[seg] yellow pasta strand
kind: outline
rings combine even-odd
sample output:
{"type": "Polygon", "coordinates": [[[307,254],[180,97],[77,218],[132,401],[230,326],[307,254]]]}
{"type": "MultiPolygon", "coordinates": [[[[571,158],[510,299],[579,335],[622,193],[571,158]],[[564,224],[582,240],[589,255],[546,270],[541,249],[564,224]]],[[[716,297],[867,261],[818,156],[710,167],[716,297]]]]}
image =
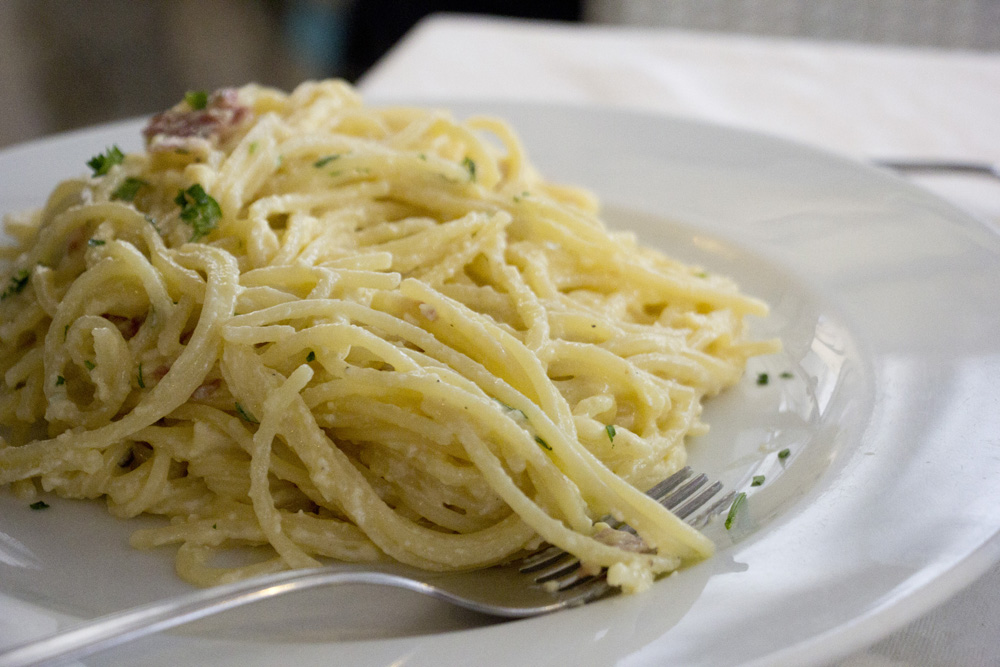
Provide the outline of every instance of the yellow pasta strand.
{"type": "Polygon", "coordinates": [[[0,423],[12,426],[0,446],[0,482],[27,496],[35,489],[75,498],[105,498],[114,516],[163,515],[170,523],[134,532],[131,544],[144,549],[178,545],[177,570],[187,581],[205,585],[332,560],[396,560],[431,570],[468,569],[498,564],[545,540],[573,553],[589,566],[609,567],[609,580],[629,592],[643,589],[656,577],[713,553],[710,541],[642,493],[685,463],[685,436],[703,432],[701,401],[739,380],[749,356],[776,351],[777,343],[748,340],[746,315],[766,315],[767,307],[722,277],[706,275],[606,229],[589,192],[545,182],[533,168],[511,127],[496,118],[457,120],[445,111],[366,107],[347,83],[326,81],[305,83],[290,94],[255,86],[214,92],[203,109],[184,102],[151,120],[144,153],[99,156],[94,175],[60,183],[42,210],[6,221],[15,248],[6,257],[0,303],[0,423]],[[643,549],[609,538],[601,517],[611,513],[637,530],[643,549]],[[244,556],[224,566],[212,563],[222,553],[244,556]]]}

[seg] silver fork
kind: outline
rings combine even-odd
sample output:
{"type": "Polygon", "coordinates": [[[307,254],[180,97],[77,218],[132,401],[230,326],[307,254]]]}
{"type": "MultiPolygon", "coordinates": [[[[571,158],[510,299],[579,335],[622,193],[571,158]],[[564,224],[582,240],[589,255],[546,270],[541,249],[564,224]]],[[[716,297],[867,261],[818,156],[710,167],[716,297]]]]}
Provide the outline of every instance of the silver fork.
{"type": "MultiPolygon", "coordinates": [[[[481,613],[508,618],[529,617],[593,601],[613,593],[603,573],[587,574],[576,558],[552,546],[503,565],[469,572],[434,573],[395,564],[340,564],[319,568],[287,571],[190,593],[104,616],[10,649],[0,655],[0,667],[62,663],[236,607],[317,586],[356,583],[394,586],[417,592],[481,613]]],[[[708,484],[708,477],[686,467],[646,492],[696,528],[702,526],[732,503],[733,492],[707,504],[721,492],[722,483],[708,484]]],[[[605,518],[608,524],[626,531],[632,528],[605,518]]]]}
{"type": "Polygon", "coordinates": [[[1000,166],[988,163],[949,161],[925,160],[911,160],[877,159],[875,164],[903,173],[951,173],[975,175],[980,175],[1000,179],[1000,166]]]}

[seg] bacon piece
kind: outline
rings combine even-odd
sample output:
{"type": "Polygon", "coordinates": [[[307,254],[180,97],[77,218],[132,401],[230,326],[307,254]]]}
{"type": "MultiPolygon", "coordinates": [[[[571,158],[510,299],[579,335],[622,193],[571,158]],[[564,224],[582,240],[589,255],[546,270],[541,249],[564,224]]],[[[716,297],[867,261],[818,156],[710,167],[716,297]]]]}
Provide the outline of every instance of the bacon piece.
{"type": "Polygon", "coordinates": [[[182,150],[196,150],[221,140],[251,117],[252,113],[250,108],[240,104],[237,89],[220,89],[211,95],[204,109],[191,109],[184,103],[154,116],[143,131],[148,150],[155,152],[182,150]]]}
{"type": "Polygon", "coordinates": [[[216,392],[221,385],[221,379],[216,379],[201,385],[195,389],[191,396],[192,400],[201,401],[208,399],[216,392]]]}
{"type": "Polygon", "coordinates": [[[612,529],[610,526],[604,525],[597,533],[593,535],[594,539],[609,546],[613,546],[626,551],[630,551],[640,553],[647,553],[651,551],[649,546],[638,536],[632,533],[621,530],[612,529]]]}
{"type": "Polygon", "coordinates": [[[71,254],[84,246],[87,238],[87,231],[83,228],[76,228],[67,238],[67,243],[66,254],[71,254]]]}
{"type": "Polygon", "coordinates": [[[435,308],[429,304],[422,302],[418,305],[419,312],[428,320],[432,322],[438,320],[438,314],[435,308]]]}
{"type": "Polygon", "coordinates": [[[130,339],[137,334],[145,318],[134,317],[130,318],[106,313],[102,316],[115,325],[126,340],[130,339]]]}

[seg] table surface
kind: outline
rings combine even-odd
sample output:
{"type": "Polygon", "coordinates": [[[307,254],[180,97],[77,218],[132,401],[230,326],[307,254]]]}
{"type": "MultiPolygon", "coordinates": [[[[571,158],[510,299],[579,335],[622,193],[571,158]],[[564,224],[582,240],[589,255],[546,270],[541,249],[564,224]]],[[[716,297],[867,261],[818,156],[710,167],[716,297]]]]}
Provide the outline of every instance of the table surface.
{"type": "MultiPolygon", "coordinates": [[[[358,85],[365,95],[430,101],[482,99],[585,104],[669,114],[758,131],[812,145],[860,159],[932,159],[1000,163],[1000,53],[906,48],[623,27],[559,24],[442,14],[425,20],[364,76],[358,85]]],[[[843,667],[930,665],[1000,665],[1000,563],[972,585],[941,606],[871,646],[836,663],[843,667]]],[[[1000,232],[1000,180],[974,176],[916,175],[913,180],[1000,232]]]]}

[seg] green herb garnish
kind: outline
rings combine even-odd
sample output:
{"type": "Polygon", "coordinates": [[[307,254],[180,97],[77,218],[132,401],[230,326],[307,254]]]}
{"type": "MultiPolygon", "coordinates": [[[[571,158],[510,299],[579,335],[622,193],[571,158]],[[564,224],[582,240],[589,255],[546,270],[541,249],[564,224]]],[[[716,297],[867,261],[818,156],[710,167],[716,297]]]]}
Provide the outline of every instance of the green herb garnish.
{"type": "Polygon", "coordinates": [[[335,154],[331,155],[325,156],[312,163],[315,168],[321,168],[340,157],[340,154],[335,154]]]}
{"type": "Polygon", "coordinates": [[[93,370],[96,366],[93,362],[89,360],[85,360],[84,362],[84,366],[89,370],[93,370]]]}
{"type": "Polygon", "coordinates": [[[759,373],[757,377],[756,384],[762,386],[767,385],[769,381],[769,377],[768,373],[759,373]]]}
{"type": "Polygon", "coordinates": [[[205,91],[189,91],[185,93],[184,100],[192,110],[200,110],[205,109],[208,103],[208,93],[205,91]]]}
{"type": "Polygon", "coordinates": [[[65,384],[65,380],[64,376],[59,375],[56,379],[55,385],[57,386],[61,386],[65,384]]]}
{"type": "Polygon", "coordinates": [[[96,247],[105,245],[107,243],[103,240],[94,238],[88,239],[88,246],[92,247],[96,247]]]}
{"type": "Polygon", "coordinates": [[[132,177],[128,177],[114,190],[111,196],[111,200],[120,200],[132,202],[141,188],[148,185],[148,182],[138,178],[132,177]]]}
{"type": "Polygon", "coordinates": [[[787,371],[780,373],[780,377],[783,379],[790,379],[794,377],[793,373],[787,371]]]}
{"type": "Polygon", "coordinates": [[[22,269],[12,275],[8,285],[0,296],[0,301],[21,292],[25,289],[29,281],[30,273],[27,269],[22,269]]]}
{"type": "Polygon", "coordinates": [[[616,430],[615,425],[609,424],[605,426],[605,430],[609,439],[612,443],[616,434],[616,430]]]}
{"type": "Polygon", "coordinates": [[[740,492],[734,499],[725,521],[725,527],[728,531],[730,529],[740,508],[746,501],[746,493],[740,492]]]}
{"type": "Polygon", "coordinates": [[[462,162],[462,164],[468,172],[472,182],[476,182],[476,164],[470,157],[465,157],[462,162]]]}
{"type": "Polygon", "coordinates": [[[306,359],[307,362],[311,362],[315,360],[316,356],[314,351],[310,351],[307,356],[306,359]]]}
{"type": "Polygon", "coordinates": [[[499,399],[495,398],[493,399],[502,406],[506,410],[510,412],[515,412],[519,414],[523,419],[527,420],[527,415],[521,410],[505,403],[499,399]]]}
{"type": "Polygon", "coordinates": [[[38,501],[33,503],[28,506],[33,510],[41,510],[46,509],[50,507],[50,505],[43,501],[38,501]]]}
{"type": "Polygon", "coordinates": [[[552,451],[551,447],[545,440],[538,436],[535,436],[534,439],[542,448],[547,450],[552,451]]]}
{"type": "Polygon", "coordinates": [[[143,374],[143,368],[141,362],[138,367],[138,373],[137,378],[139,388],[145,388],[145,384],[143,374]]]}
{"type": "Polygon", "coordinates": [[[760,486],[764,483],[765,479],[765,475],[757,475],[752,478],[751,486],[756,487],[760,486]]]}
{"type": "Polygon", "coordinates": [[[115,145],[107,149],[104,154],[99,154],[90,159],[87,164],[93,171],[93,177],[102,176],[108,173],[111,167],[123,163],[124,153],[115,145]]]}
{"type": "Polygon", "coordinates": [[[777,455],[779,459],[786,459],[790,454],[790,450],[789,448],[785,448],[778,452],[778,455],[777,455]]]}
{"type": "Polygon", "coordinates": [[[259,424],[259,421],[251,414],[238,402],[235,403],[235,408],[241,418],[250,423],[259,424]]]}
{"type": "Polygon", "coordinates": [[[194,184],[186,190],[180,190],[174,202],[181,207],[180,219],[192,227],[193,231],[190,241],[195,242],[206,236],[214,230],[218,221],[222,216],[221,208],[214,198],[208,195],[200,184],[194,184]]]}

